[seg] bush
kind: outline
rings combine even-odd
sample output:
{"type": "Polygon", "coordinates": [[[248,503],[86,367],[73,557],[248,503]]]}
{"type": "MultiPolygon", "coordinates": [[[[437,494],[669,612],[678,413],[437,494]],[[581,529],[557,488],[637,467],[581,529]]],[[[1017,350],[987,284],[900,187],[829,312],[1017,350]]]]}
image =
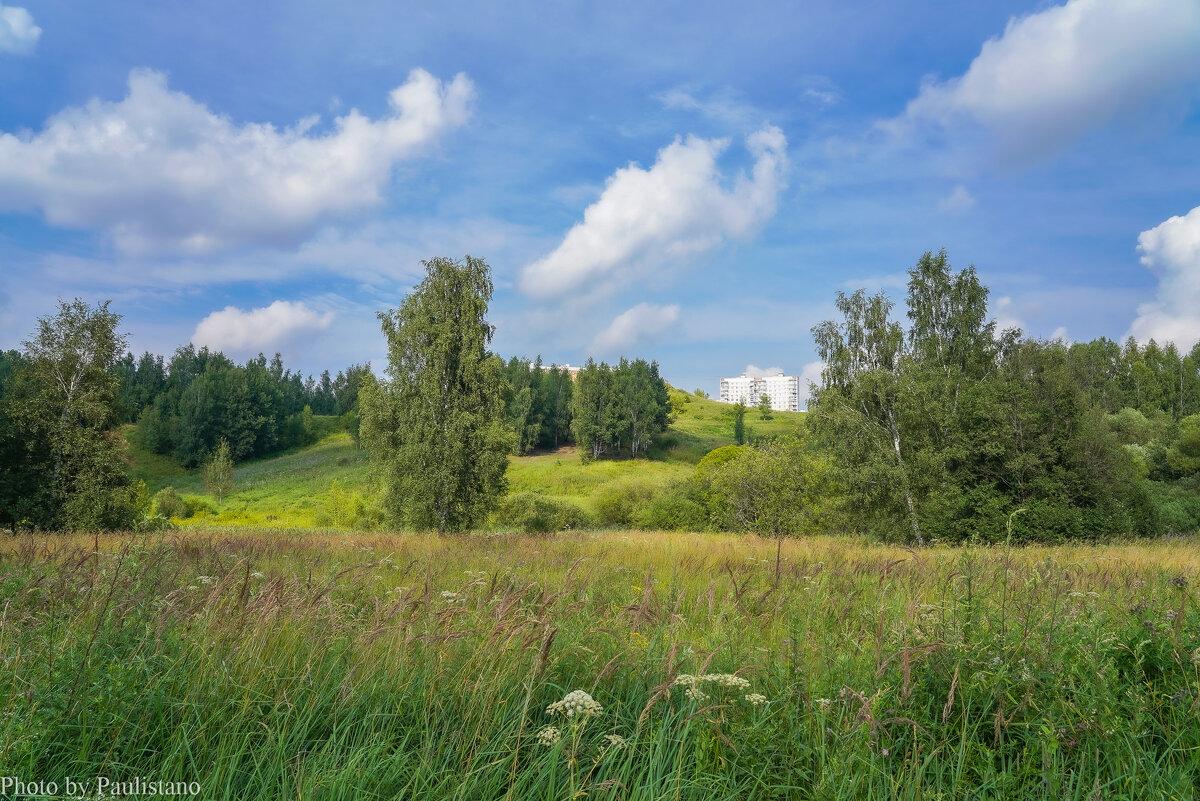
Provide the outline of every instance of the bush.
{"type": "Polygon", "coordinates": [[[819,504],[828,471],[827,465],[809,450],[807,442],[800,437],[791,436],[763,442],[757,447],[742,447],[737,454],[730,456],[718,449],[704,457],[698,470],[711,485],[714,515],[729,530],[753,532],[765,536],[797,535],[811,532],[817,525],[819,504]]]}
{"type": "Polygon", "coordinates": [[[702,457],[697,466],[698,471],[705,474],[711,474],[729,462],[737,459],[744,454],[743,446],[729,445],[711,450],[702,457]]]}
{"type": "Polygon", "coordinates": [[[1200,531],[1200,486],[1196,486],[1199,482],[1180,482],[1173,484],[1153,484],[1153,502],[1164,532],[1172,534],[1185,534],[1200,531]]]}
{"type": "Polygon", "coordinates": [[[154,495],[153,506],[154,513],[169,519],[174,518],[186,518],[192,516],[193,510],[189,505],[178,493],[173,487],[166,487],[154,495]]]}
{"type": "Polygon", "coordinates": [[[211,515],[215,515],[217,512],[216,506],[206,498],[199,496],[188,496],[184,499],[187,506],[187,513],[182,517],[191,517],[195,516],[204,517],[211,515]]]}
{"type": "Polygon", "coordinates": [[[603,527],[627,528],[633,525],[638,510],[652,499],[656,493],[653,487],[643,482],[629,480],[603,487],[594,497],[593,506],[599,524],[603,527]]]}
{"type": "Polygon", "coordinates": [[[338,481],[334,480],[319,512],[316,517],[316,523],[320,526],[357,529],[367,529],[381,527],[384,512],[375,504],[369,504],[362,492],[358,490],[351,491],[342,487],[338,481]]]}
{"type": "Polygon", "coordinates": [[[525,533],[546,533],[587,528],[592,521],[586,511],[572,503],[551,498],[536,493],[522,492],[503,497],[493,515],[495,524],[502,527],[513,527],[525,533]]]}
{"type": "Polygon", "coordinates": [[[709,512],[706,502],[706,494],[704,484],[693,478],[670,485],[662,494],[655,496],[634,512],[634,520],[639,528],[658,530],[675,530],[700,531],[709,529],[709,512]]]}

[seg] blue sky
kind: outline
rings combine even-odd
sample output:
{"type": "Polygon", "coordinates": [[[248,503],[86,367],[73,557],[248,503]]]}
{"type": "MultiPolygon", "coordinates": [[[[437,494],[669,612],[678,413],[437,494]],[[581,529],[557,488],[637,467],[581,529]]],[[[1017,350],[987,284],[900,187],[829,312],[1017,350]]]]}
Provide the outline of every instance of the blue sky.
{"type": "Polygon", "coordinates": [[[1189,347],[1200,338],[1200,4],[1193,0],[1078,0],[1046,2],[567,3],[69,2],[0,0],[0,348],[17,347],[59,297],[111,298],[135,349],[168,353],[188,340],[219,347],[237,358],[280,350],[288,363],[311,373],[369,359],[381,367],[385,350],[374,312],[397,305],[421,274],[420,259],[471,253],[494,267],[497,351],[569,363],[624,354],[658,359],[673,384],[708,389],[751,364],[815,377],[818,367],[809,328],[832,314],[835,292],[864,286],[902,297],[904,272],[925,251],[946,247],[955,266],[975,265],[990,288],[996,319],[1039,337],[1153,337],[1189,347]]]}

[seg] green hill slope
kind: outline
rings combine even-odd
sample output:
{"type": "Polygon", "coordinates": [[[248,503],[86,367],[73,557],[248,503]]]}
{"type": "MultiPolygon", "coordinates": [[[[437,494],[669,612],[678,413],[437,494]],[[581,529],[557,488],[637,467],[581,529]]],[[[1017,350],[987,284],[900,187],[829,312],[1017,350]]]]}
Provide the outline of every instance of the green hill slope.
{"type": "MultiPolygon", "coordinates": [[[[316,418],[320,440],[314,445],[276,456],[244,463],[235,468],[235,489],[218,508],[214,500],[205,496],[200,470],[185,470],[172,459],[152,453],[142,446],[134,427],[126,427],[126,454],[136,477],[145,480],[152,493],[170,485],[202,506],[200,512],[181,525],[257,525],[283,527],[337,527],[339,511],[357,491],[367,500],[375,495],[366,454],[356,447],[349,434],[337,430],[337,418],[316,418]]],[[[595,496],[607,487],[630,481],[657,486],[688,475],[703,455],[714,448],[734,444],[729,406],[687,394],[687,402],[647,457],[606,459],[584,464],[573,446],[511,459],[508,474],[511,492],[533,492],[569,501],[590,509],[595,496]]],[[[749,438],[787,434],[802,425],[803,413],[774,412],[771,420],[763,421],[753,408],[745,415],[749,438]]]]}

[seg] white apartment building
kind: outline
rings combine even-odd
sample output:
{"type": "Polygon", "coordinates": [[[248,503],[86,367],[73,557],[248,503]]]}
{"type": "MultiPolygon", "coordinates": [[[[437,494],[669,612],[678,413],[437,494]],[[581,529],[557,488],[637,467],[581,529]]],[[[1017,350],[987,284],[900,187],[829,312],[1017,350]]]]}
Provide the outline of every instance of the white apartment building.
{"type": "Polygon", "coordinates": [[[745,375],[738,377],[720,379],[720,388],[719,401],[734,404],[740,400],[748,406],[757,406],[763,394],[768,397],[772,409],[778,411],[800,411],[799,377],[781,375],[755,376],[745,375]]]}

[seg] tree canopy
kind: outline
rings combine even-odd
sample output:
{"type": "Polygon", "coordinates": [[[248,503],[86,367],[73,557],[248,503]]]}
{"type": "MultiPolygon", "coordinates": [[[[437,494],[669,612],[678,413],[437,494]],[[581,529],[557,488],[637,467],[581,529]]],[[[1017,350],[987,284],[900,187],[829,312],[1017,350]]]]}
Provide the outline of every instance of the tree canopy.
{"type": "Polygon", "coordinates": [[[502,361],[487,350],[494,332],[486,316],[493,289],[488,264],[469,255],[461,262],[439,257],[425,262],[426,278],[397,308],[378,315],[388,343],[388,364],[383,382],[367,381],[361,391],[362,417],[361,440],[381,469],[385,485],[385,505],[394,522],[420,529],[463,532],[482,522],[506,486],[504,476],[513,440],[504,420],[504,396],[507,385],[502,361]]]}

